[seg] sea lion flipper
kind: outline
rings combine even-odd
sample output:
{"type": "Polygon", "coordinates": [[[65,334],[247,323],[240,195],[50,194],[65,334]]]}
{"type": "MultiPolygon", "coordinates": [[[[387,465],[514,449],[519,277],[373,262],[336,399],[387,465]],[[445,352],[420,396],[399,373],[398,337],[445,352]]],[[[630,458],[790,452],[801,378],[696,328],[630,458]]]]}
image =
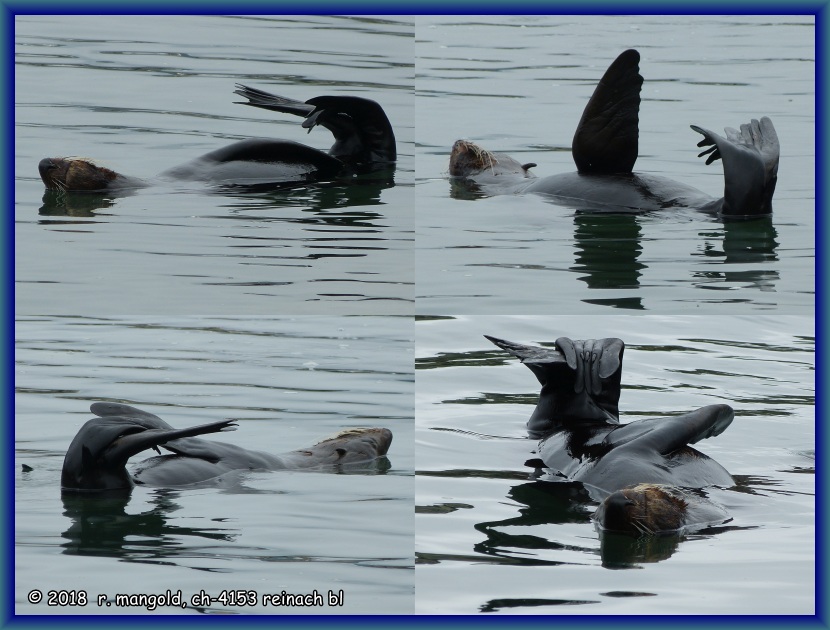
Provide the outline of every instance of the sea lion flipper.
{"type": "Polygon", "coordinates": [[[254,88],[240,84],[236,84],[236,89],[234,93],[248,99],[248,102],[236,102],[236,104],[242,104],[278,112],[291,114],[303,117],[307,116],[315,110],[314,106],[300,101],[276,95],[254,88]]]}
{"type": "Polygon", "coordinates": [[[393,129],[382,107],[376,102],[366,98],[350,96],[318,96],[303,102],[273,94],[237,83],[235,93],[249,100],[240,104],[296,115],[305,118],[301,126],[309,130],[319,125],[329,130],[335,136],[335,142],[329,151],[329,155],[355,163],[392,162],[396,160],[396,144],[393,129]]]}
{"type": "Polygon", "coordinates": [[[727,216],[752,216],[772,214],[771,202],[777,180],[777,173],[780,154],[780,144],[772,122],[767,116],[742,125],[740,129],[725,128],[726,138],[712,131],[693,125],[692,129],[703,136],[697,147],[709,147],[698,156],[707,156],[706,165],[719,159],[723,161],[724,181],[724,195],[720,212],[727,216]]]}
{"type": "Polygon", "coordinates": [[[201,425],[180,429],[149,429],[139,433],[135,433],[119,438],[117,447],[118,457],[123,458],[125,463],[128,458],[137,453],[176,440],[205,434],[235,430],[236,425],[233,420],[223,420],[201,425]]]}
{"type": "Polygon", "coordinates": [[[131,488],[132,483],[125,467],[129,458],[138,453],[175,439],[234,429],[233,421],[225,420],[183,429],[174,429],[168,426],[159,427],[152,414],[124,405],[113,403],[100,403],[93,406],[96,413],[104,413],[105,415],[89,420],[83,425],[68,448],[62,469],[61,484],[63,488],[74,490],[110,490],[131,488]],[[125,416],[105,413],[119,408],[126,411],[125,416]]]}
{"type": "Polygon", "coordinates": [[[322,125],[334,135],[336,141],[329,152],[336,157],[356,162],[394,162],[397,158],[394,131],[382,107],[376,102],[366,98],[350,96],[320,96],[309,99],[306,103],[314,106],[314,110],[303,123],[304,128],[311,128],[316,125],[322,125]]]}
{"type": "Polygon", "coordinates": [[[560,363],[564,361],[563,355],[558,348],[547,348],[539,346],[533,346],[525,345],[485,335],[484,337],[500,348],[518,358],[524,363],[540,363],[553,362],[560,363]]]}
{"type": "Polygon", "coordinates": [[[540,437],[552,431],[565,420],[581,423],[599,420],[612,424],[618,424],[621,374],[624,343],[616,338],[584,341],[574,341],[565,337],[557,338],[554,348],[527,346],[484,335],[488,340],[521,360],[534,374],[542,387],[537,405],[527,423],[528,430],[531,437],[540,437]]]}
{"type": "Polygon", "coordinates": [[[685,446],[722,433],[731,423],[734,418],[734,410],[729,405],[717,404],[704,407],[683,415],[657,421],[653,428],[640,437],[635,439],[632,443],[646,444],[650,447],[665,455],[685,446]]]}
{"type": "Polygon", "coordinates": [[[90,411],[95,415],[102,418],[117,416],[124,417],[140,418],[145,420],[158,428],[173,428],[159,417],[151,413],[122,403],[106,402],[95,402],[90,405],[90,411]]]}
{"type": "Polygon", "coordinates": [[[639,73],[639,53],[633,49],[622,52],[608,69],[599,82],[584,111],[572,143],[572,154],[578,170],[584,173],[630,173],[633,169],[638,153],[640,91],[643,83],[643,78],[639,73]]]}

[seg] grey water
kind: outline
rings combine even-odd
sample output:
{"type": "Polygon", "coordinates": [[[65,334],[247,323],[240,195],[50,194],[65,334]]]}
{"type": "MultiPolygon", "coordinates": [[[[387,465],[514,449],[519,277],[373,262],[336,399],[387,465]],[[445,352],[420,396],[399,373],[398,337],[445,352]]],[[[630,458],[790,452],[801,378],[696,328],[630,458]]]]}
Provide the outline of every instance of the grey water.
{"type": "Polygon", "coordinates": [[[203,591],[214,597],[236,589],[256,593],[256,606],[219,601],[195,609],[202,614],[410,614],[413,609],[413,425],[412,324],[408,318],[388,317],[217,318],[213,317],[32,317],[19,318],[16,325],[15,468],[15,605],[17,614],[193,614],[194,607],[118,607],[112,602],[117,594],[160,594],[180,591],[185,601],[203,591]],[[67,445],[90,414],[89,403],[100,400],[124,402],[158,415],[177,428],[230,418],[238,420],[237,431],[207,437],[274,454],[307,447],[347,427],[388,427],[395,435],[386,460],[341,474],[320,472],[250,472],[211,488],[135,488],[127,501],[60,494],[60,472],[67,445]],[[322,593],[324,606],[288,607],[263,606],[262,595],[322,593]],[[89,600],[86,606],[46,606],[49,590],[84,592],[89,600]],[[328,605],[328,592],[343,593],[342,605],[328,605]],[[32,605],[27,598],[33,589],[43,593],[43,601],[32,605]],[[111,605],[97,603],[100,595],[107,595],[111,605]]]}
{"type": "Polygon", "coordinates": [[[421,16],[416,20],[417,235],[416,277],[418,314],[469,313],[508,314],[601,313],[631,310],[682,314],[692,309],[729,315],[772,311],[809,312],[814,302],[815,152],[815,34],[813,18],[800,16],[421,16]],[[634,170],[664,176],[695,187],[714,197],[723,196],[723,176],[719,161],[707,167],[697,156],[699,136],[688,127],[691,123],[718,132],[766,115],[773,119],[782,147],[772,220],[726,223],[694,211],[655,212],[644,216],[580,214],[532,194],[476,198],[454,193],[447,175],[449,151],[455,139],[469,139],[490,150],[507,153],[522,163],[534,162],[537,177],[576,170],[569,150],[577,122],[599,79],[616,56],[629,47],[641,53],[640,71],[645,80],[641,93],[639,158],[634,170]]]}
{"type": "Polygon", "coordinates": [[[334,304],[338,313],[411,313],[413,294],[413,23],[407,18],[266,16],[18,16],[15,21],[15,283],[17,312],[105,313],[328,313],[334,304]],[[84,156],[123,174],[146,178],[241,139],[256,137],[289,139],[327,151],[334,140],[322,127],[307,135],[298,117],[237,105],[233,89],[238,82],[302,101],[325,94],[364,96],[380,103],[395,129],[399,158],[393,177],[351,187],[340,184],[258,193],[221,193],[205,188],[153,186],[130,196],[44,194],[36,165],[44,157],[84,156]]]}
{"type": "Polygon", "coordinates": [[[815,610],[815,506],[814,321],[794,315],[750,317],[622,315],[526,317],[494,316],[423,317],[416,325],[416,611],[442,614],[539,614],[562,615],[652,614],[689,615],[732,614],[812,614],[815,610]],[[733,519],[726,524],[682,537],[672,536],[637,539],[598,533],[589,519],[596,505],[577,484],[535,480],[525,462],[534,457],[536,441],[527,438],[525,424],[535,406],[540,386],[530,370],[483,338],[484,334],[522,343],[552,343],[559,335],[580,339],[617,336],[625,341],[619,421],[676,415],[710,404],[727,403],[735,409],[735,421],[720,435],[700,442],[694,446],[723,465],[735,477],[735,487],[707,489],[709,499],[724,507],[733,519]]]}

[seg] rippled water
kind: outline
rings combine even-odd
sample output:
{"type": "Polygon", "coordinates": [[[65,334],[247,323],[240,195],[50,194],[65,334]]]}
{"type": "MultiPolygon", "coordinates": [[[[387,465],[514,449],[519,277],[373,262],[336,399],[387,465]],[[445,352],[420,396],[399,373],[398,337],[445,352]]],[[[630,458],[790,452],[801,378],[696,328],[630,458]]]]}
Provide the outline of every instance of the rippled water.
{"type": "MultiPolygon", "coordinates": [[[[218,597],[222,589],[244,589],[264,594],[344,591],[344,606],[279,609],[267,606],[237,607],[218,603],[200,608],[204,613],[411,613],[413,598],[412,521],[413,479],[412,396],[412,323],[406,318],[357,317],[281,319],[28,317],[17,321],[16,393],[16,605],[18,613],[142,613],[143,609],[98,608],[98,594],[182,592],[186,599],[203,590],[218,597]],[[66,447],[83,422],[90,418],[89,403],[98,400],[124,402],[155,413],[179,428],[227,418],[238,419],[239,429],[220,438],[247,448],[279,453],[309,446],[338,431],[353,426],[386,426],[395,434],[386,465],[369,466],[344,474],[282,471],[246,474],[232,484],[216,488],[184,489],[135,488],[128,501],[60,496],[60,472],[66,447]],[[93,601],[81,608],[34,606],[26,603],[27,592],[69,588],[84,590],[93,601]]],[[[172,607],[157,612],[184,612],[172,607]]]]}
{"type": "Polygon", "coordinates": [[[335,304],[339,313],[410,313],[413,295],[413,25],[406,18],[344,17],[104,16],[20,16],[16,18],[15,79],[16,100],[15,171],[16,306],[18,312],[102,313],[171,312],[183,314],[259,312],[326,313],[335,304]],[[254,137],[285,138],[326,150],[333,144],[331,134],[320,127],[307,136],[298,118],[234,104],[241,99],[232,93],[237,81],[302,101],[323,94],[360,95],[382,104],[396,132],[399,160],[393,178],[354,186],[333,185],[257,194],[220,194],[208,190],[157,186],[126,197],[45,194],[36,168],[41,157],[85,155],[121,173],[146,178],[237,140],[254,137]]]}
{"type": "Polygon", "coordinates": [[[417,312],[422,313],[602,313],[614,308],[683,313],[690,307],[727,314],[776,310],[811,312],[814,296],[815,41],[813,20],[801,17],[655,16],[423,16],[416,21],[417,111],[417,312]],[[720,161],[707,168],[697,156],[699,136],[688,127],[691,123],[717,131],[766,115],[774,121],[781,142],[781,160],[772,221],[725,223],[692,211],[632,216],[579,215],[533,194],[473,199],[453,194],[447,176],[449,151],[456,138],[470,139],[493,151],[507,152],[521,163],[535,162],[537,176],[575,171],[569,147],[582,111],[602,74],[619,52],[633,47],[641,52],[640,71],[644,78],[640,116],[640,155],[635,170],[665,176],[719,197],[724,189],[720,161]]]}
{"type": "Polygon", "coordinates": [[[810,614],[814,611],[815,461],[814,418],[814,321],[804,317],[670,317],[628,316],[462,317],[420,321],[416,326],[416,553],[417,611],[442,613],[623,614],[810,614]],[[692,535],[644,541],[598,535],[589,519],[596,505],[577,485],[533,481],[524,462],[533,457],[536,442],[526,438],[525,424],[537,401],[539,384],[529,370],[481,337],[483,333],[523,343],[552,342],[561,335],[577,339],[617,336],[626,341],[620,405],[621,422],[684,413],[711,403],[730,403],[736,411],[735,421],[723,434],[695,445],[726,467],[737,481],[734,488],[709,490],[709,498],[726,507],[733,519],[728,525],[692,535]]]}

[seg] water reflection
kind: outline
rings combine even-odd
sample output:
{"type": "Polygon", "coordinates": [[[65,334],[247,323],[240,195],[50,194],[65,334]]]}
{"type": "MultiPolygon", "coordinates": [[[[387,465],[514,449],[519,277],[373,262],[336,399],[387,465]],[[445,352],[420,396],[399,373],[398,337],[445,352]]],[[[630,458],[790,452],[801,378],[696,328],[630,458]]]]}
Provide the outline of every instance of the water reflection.
{"type": "MultiPolygon", "coordinates": [[[[255,207],[271,208],[280,207],[301,207],[305,210],[313,212],[354,207],[381,205],[381,191],[395,186],[395,168],[387,165],[385,168],[363,174],[347,180],[338,180],[308,184],[268,184],[208,186],[187,191],[196,194],[207,192],[240,200],[246,208],[255,207]]],[[[123,189],[103,192],[82,192],[46,190],[43,196],[39,216],[52,216],[92,217],[97,210],[112,208],[117,205],[117,200],[139,194],[141,189],[123,189]]],[[[176,193],[182,192],[181,188],[171,190],[176,193]]]]}
{"type": "MultiPolygon", "coordinates": [[[[511,486],[506,496],[510,501],[519,505],[516,516],[504,519],[477,523],[473,528],[485,537],[472,545],[475,554],[468,557],[469,562],[486,562],[526,566],[555,566],[575,563],[571,560],[557,560],[539,557],[538,551],[571,553],[576,552],[592,556],[599,555],[602,566],[609,569],[638,568],[645,563],[656,563],[669,559],[685,540],[706,538],[729,531],[750,528],[731,525],[709,527],[691,534],[677,533],[635,537],[629,535],[596,531],[591,516],[597,504],[583,484],[570,481],[557,482],[533,480],[511,486]],[[580,540],[599,542],[577,545],[571,540],[564,542],[539,534],[541,525],[570,523],[590,528],[580,540]],[[521,531],[516,528],[534,528],[521,531]]],[[[449,559],[460,560],[458,555],[419,554],[419,563],[434,563],[449,559]]],[[[437,509],[442,506],[422,506],[417,512],[435,514],[450,513],[456,509],[437,509]]],[[[739,492],[752,492],[749,488],[750,479],[736,479],[739,492]]],[[[504,473],[479,471],[474,475],[465,476],[504,478],[504,473]]],[[[552,603],[584,603],[561,600],[552,603]]],[[[421,472],[426,476],[435,476],[433,472],[421,472]]],[[[503,602],[498,608],[508,605],[503,602]]]]}
{"type": "MultiPolygon", "coordinates": [[[[643,253],[644,226],[654,224],[655,217],[663,218],[668,209],[662,213],[606,212],[588,209],[568,199],[545,196],[546,200],[574,210],[574,229],[573,240],[574,260],[569,270],[579,274],[578,279],[590,289],[603,290],[618,290],[639,292],[642,288],[640,280],[648,266],[641,258],[643,253]]],[[[750,219],[719,219],[712,229],[698,234],[703,240],[702,251],[676,252],[677,257],[702,256],[711,262],[729,265],[745,264],[752,265],[750,269],[714,271],[708,265],[706,271],[692,271],[691,275],[697,288],[730,290],[734,285],[761,291],[774,291],[781,274],[774,268],[757,268],[758,264],[779,262],[777,231],[770,216],[750,219]]],[[[582,298],[582,302],[630,310],[645,310],[644,297],[636,295],[582,298]]],[[[473,200],[491,196],[469,180],[451,180],[451,196],[456,199],[473,200]]]]}
{"type": "MultiPolygon", "coordinates": [[[[723,223],[722,245],[719,249],[715,241],[722,236],[718,233],[700,233],[704,240],[702,255],[709,258],[720,259],[725,264],[762,263],[778,262],[777,248],[779,244],[777,240],[778,234],[769,216],[751,221],[727,221],[723,223]]],[[[780,275],[777,269],[752,268],[743,270],[727,271],[710,271],[692,274],[698,287],[707,288],[730,288],[729,284],[764,291],[775,291],[780,275]]]]}
{"type": "MultiPolygon", "coordinates": [[[[639,261],[643,249],[641,244],[642,230],[638,216],[628,214],[599,214],[577,213],[574,217],[574,254],[575,260],[571,270],[581,274],[579,279],[591,289],[638,289],[640,285],[640,278],[646,265],[639,261]]],[[[642,302],[642,297],[623,297],[591,299],[583,301],[619,308],[641,310],[645,308],[642,302]]]]}
{"type": "Polygon", "coordinates": [[[64,541],[61,546],[64,554],[75,555],[114,557],[128,561],[147,562],[152,559],[176,557],[184,550],[192,557],[194,544],[182,545],[182,537],[228,542],[234,541],[239,531],[226,527],[214,527],[200,528],[175,525],[170,522],[170,516],[183,507],[175,501],[181,493],[168,489],[158,489],[151,500],[152,509],[136,514],[128,514],[125,510],[131,499],[129,493],[114,493],[103,496],[99,493],[63,493],[64,516],[71,520],[71,526],[62,533],[64,541]]]}

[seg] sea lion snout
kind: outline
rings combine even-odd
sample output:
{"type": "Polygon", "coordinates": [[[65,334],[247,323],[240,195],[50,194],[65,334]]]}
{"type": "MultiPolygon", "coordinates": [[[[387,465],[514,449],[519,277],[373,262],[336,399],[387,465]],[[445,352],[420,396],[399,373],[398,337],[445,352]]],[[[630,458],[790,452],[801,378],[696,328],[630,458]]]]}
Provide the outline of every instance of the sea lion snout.
{"type": "Polygon", "coordinates": [[[40,161],[38,166],[39,172],[42,178],[44,177],[44,174],[53,169],[56,168],[56,164],[54,162],[52,158],[45,158],[40,161]]]}

